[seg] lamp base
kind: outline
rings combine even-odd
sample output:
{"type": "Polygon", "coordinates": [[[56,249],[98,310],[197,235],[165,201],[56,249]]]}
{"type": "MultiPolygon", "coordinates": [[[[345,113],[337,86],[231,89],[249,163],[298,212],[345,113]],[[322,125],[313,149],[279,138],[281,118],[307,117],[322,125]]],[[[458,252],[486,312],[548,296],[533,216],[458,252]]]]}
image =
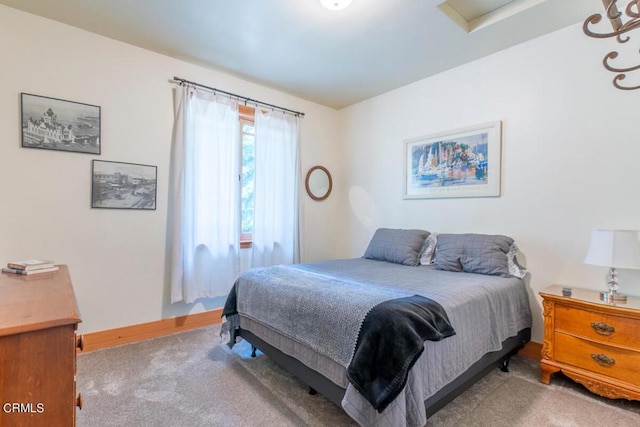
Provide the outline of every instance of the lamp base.
{"type": "Polygon", "coordinates": [[[617,301],[622,301],[626,302],[628,297],[624,294],[617,292],[601,291],[600,294],[600,299],[604,301],[610,300],[617,301]]]}

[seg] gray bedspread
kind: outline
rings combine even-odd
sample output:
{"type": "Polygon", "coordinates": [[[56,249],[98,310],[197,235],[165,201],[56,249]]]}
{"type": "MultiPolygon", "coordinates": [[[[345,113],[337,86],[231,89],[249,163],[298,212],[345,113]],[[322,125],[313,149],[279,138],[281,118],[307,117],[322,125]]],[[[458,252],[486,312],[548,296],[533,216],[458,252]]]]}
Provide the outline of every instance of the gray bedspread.
{"type": "Polygon", "coordinates": [[[269,343],[313,368],[347,390],[342,406],[349,415],[362,425],[418,426],[426,423],[424,400],[462,373],[485,353],[500,349],[502,341],[531,325],[531,316],[525,287],[521,279],[441,271],[426,266],[412,267],[359,258],[348,260],[337,260],[283,267],[279,266],[244,273],[237,283],[239,325],[264,338],[277,337],[269,343]],[[368,309],[380,302],[393,298],[401,298],[414,294],[422,295],[439,303],[446,311],[457,335],[440,342],[425,342],[425,350],[411,370],[404,390],[382,413],[378,413],[346,380],[345,372],[352,356],[360,325],[368,309]],[[290,286],[303,287],[296,298],[283,299],[276,289],[290,286]]]}

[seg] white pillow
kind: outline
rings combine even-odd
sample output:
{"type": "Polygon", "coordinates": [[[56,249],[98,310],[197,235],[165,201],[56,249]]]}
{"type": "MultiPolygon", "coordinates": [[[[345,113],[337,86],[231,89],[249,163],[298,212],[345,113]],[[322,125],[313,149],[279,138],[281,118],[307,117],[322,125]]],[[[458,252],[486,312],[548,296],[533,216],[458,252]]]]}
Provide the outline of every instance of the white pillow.
{"type": "Polygon", "coordinates": [[[528,270],[520,265],[517,260],[516,255],[518,251],[518,248],[514,242],[510,247],[510,248],[507,254],[508,266],[509,274],[516,277],[520,278],[524,278],[528,271],[528,270]]]}
{"type": "Polygon", "coordinates": [[[421,253],[419,261],[419,265],[431,265],[435,254],[435,250],[437,242],[437,233],[431,233],[427,238],[424,243],[421,253]]]}

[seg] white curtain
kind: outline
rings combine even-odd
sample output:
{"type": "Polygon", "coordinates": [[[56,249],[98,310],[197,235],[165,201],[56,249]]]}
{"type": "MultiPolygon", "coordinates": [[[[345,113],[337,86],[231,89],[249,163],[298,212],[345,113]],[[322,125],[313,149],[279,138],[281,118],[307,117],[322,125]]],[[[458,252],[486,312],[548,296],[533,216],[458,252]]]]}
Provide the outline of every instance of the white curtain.
{"type": "Polygon", "coordinates": [[[299,154],[299,118],[292,115],[257,109],[255,119],[255,156],[254,219],[252,267],[260,267],[279,264],[290,264],[299,262],[300,256],[298,209],[299,154]]]}
{"type": "Polygon", "coordinates": [[[239,127],[237,102],[226,97],[182,86],[175,89],[173,143],[171,163],[171,179],[169,240],[171,247],[171,301],[190,303],[199,298],[208,298],[226,295],[233,283],[239,270],[238,246],[239,242],[239,183],[240,153],[239,127]]]}

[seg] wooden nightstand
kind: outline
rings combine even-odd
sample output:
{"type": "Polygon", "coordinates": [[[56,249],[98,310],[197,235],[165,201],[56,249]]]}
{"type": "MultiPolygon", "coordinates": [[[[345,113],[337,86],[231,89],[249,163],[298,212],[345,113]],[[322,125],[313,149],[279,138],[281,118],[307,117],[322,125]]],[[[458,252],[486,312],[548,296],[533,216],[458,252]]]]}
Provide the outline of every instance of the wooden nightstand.
{"type": "Polygon", "coordinates": [[[553,285],[539,293],[543,299],[544,325],[545,329],[540,367],[542,372],[540,381],[549,385],[551,374],[560,371],[596,394],[613,399],[623,398],[631,400],[640,400],[640,297],[629,297],[626,303],[601,300],[597,291],[573,288],[570,296],[562,296],[562,286],[553,285]]]}

